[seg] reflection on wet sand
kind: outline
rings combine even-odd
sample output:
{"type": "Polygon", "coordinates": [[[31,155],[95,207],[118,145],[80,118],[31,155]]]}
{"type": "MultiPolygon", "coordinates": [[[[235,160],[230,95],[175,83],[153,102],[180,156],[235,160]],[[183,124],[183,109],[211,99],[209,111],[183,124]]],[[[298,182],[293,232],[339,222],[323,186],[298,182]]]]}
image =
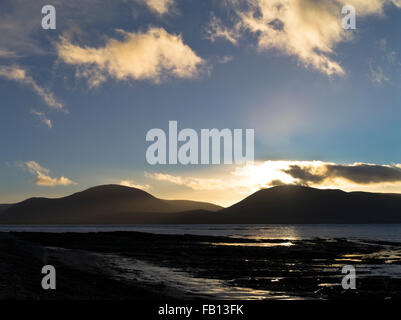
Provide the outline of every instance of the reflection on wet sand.
{"type": "Polygon", "coordinates": [[[301,299],[300,297],[292,296],[287,293],[273,292],[229,285],[226,281],[215,279],[202,278],[194,277],[188,273],[177,269],[157,266],[146,262],[118,256],[114,255],[103,255],[104,258],[108,259],[112,266],[111,272],[113,276],[121,277],[128,281],[133,280],[143,282],[149,284],[163,284],[174,298],[189,298],[193,297],[214,299],[242,300],[246,299],[251,300],[269,299],[282,300],[297,300],[301,299]]]}
{"type": "Polygon", "coordinates": [[[203,243],[206,244],[216,246],[242,246],[247,247],[245,246],[252,247],[269,247],[286,246],[290,246],[295,245],[291,242],[281,242],[277,243],[271,242],[255,242],[251,243],[239,242],[227,242],[225,243],[203,243]]]}
{"type": "MultiPolygon", "coordinates": [[[[67,283],[82,282],[90,293],[95,291],[91,283],[85,283],[87,278],[94,278],[96,286],[106,283],[116,290],[124,290],[128,292],[141,290],[151,295],[187,299],[197,298],[218,299],[360,299],[369,298],[390,299],[401,298],[401,244],[389,242],[339,239],[320,239],[298,240],[265,239],[260,240],[226,237],[183,235],[163,235],[129,232],[103,233],[19,233],[7,235],[10,246],[42,255],[36,258],[46,259],[46,262],[68,270],[71,275],[67,283]],[[355,267],[357,276],[357,290],[344,290],[341,285],[343,266],[350,264],[355,267]]],[[[17,251],[14,256],[6,256],[2,261],[21,261],[21,254],[17,251]]],[[[142,298],[129,295],[120,298],[142,298]]],[[[107,290],[101,294],[107,297],[107,290]]],[[[72,294],[68,291],[65,295],[72,294]]]]}

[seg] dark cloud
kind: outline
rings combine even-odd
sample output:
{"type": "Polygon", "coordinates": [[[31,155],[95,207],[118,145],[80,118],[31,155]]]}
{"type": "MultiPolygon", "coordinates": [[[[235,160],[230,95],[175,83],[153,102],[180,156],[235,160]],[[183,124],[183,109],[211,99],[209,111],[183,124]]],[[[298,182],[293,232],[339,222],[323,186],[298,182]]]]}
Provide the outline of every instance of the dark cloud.
{"type": "Polygon", "coordinates": [[[377,165],[358,163],[359,164],[347,165],[324,164],[319,167],[311,166],[291,165],[289,169],[282,171],[299,180],[299,183],[308,185],[309,184],[319,184],[326,180],[337,178],[343,178],[357,184],[371,184],[382,183],[401,182],[401,168],[395,166],[377,165]]]}
{"type": "Polygon", "coordinates": [[[294,178],[299,180],[301,184],[307,184],[311,183],[315,184],[323,182],[329,176],[323,175],[322,175],[312,172],[316,169],[315,168],[311,166],[289,165],[290,169],[282,171],[290,175],[294,178]]]}
{"type": "Polygon", "coordinates": [[[278,179],[274,179],[276,180],[272,180],[269,184],[269,185],[273,186],[277,186],[283,185],[287,184],[282,181],[278,179]]]}

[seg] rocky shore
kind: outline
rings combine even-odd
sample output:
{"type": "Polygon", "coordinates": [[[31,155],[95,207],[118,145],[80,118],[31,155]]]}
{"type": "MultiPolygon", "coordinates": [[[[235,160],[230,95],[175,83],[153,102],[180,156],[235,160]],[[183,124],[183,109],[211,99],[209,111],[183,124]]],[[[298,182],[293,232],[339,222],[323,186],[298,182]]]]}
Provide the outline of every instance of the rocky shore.
{"type": "Polygon", "coordinates": [[[392,300],[401,298],[401,243],[362,241],[339,239],[285,240],[257,240],[222,237],[183,235],[162,235],[134,232],[82,233],[22,233],[0,233],[0,299],[138,299],[142,300],[179,299],[324,299],[332,300],[348,299],[369,299],[392,300]],[[57,290],[43,290],[41,286],[41,268],[47,264],[54,265],[57,271],[57,290]],[[341,272],[343,265],[353,265],[357,271],[356,290],[344,290],[340,284],[343,276],[341,272]]]}

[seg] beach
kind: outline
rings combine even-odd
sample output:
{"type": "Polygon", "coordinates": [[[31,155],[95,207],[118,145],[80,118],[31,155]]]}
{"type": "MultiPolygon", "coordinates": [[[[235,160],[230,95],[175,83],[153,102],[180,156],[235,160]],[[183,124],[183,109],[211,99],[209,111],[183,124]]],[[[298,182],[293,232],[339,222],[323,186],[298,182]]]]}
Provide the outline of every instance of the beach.
{"type": "Polygon", "coordinates": [[[63,299],[118,300],[122,299],[147,300],[174,299],[277,300],[301,300],[384,299],[389,300],[401,298],[401,243],[378,240],[334,238],[328,239],[264,239],[236,238],[224,236],[156,234],[140,232],[89,232],[85,233],[1,232],[0,237],[0,299],[63,299]],[[57,270],[57,290],[43,290],[41,286],[42,266],[52,264],[57,270]],[[356,270],[356,290],[344,290],[340,284],[344,275],[341,271],[344,265],[353,265],[356,270]]]}

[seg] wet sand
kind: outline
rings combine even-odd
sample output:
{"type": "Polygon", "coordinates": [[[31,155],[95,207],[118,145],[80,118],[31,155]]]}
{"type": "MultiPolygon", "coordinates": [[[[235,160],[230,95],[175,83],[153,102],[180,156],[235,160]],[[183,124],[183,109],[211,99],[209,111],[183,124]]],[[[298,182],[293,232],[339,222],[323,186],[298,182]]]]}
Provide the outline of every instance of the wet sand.
{"type": "Polygon", "coordinates": [[[369,299],[401,299],[401,243],[332,239],[294,240],[242,239],[226,237],[182,235],[159,235],[135,232],[85,233],[0,233],[0,299],[138,299],[142,300],[175,299],[369,299]],[[57,271],[57,289],[45,291],[39,286],[43,275],[39,272],[44,264],[53,264],[57,271]],[[354,265],[357,273],[356,290],[343,290],[341,285],[342,275],[341,270],[344,265],[354,265]]]}

